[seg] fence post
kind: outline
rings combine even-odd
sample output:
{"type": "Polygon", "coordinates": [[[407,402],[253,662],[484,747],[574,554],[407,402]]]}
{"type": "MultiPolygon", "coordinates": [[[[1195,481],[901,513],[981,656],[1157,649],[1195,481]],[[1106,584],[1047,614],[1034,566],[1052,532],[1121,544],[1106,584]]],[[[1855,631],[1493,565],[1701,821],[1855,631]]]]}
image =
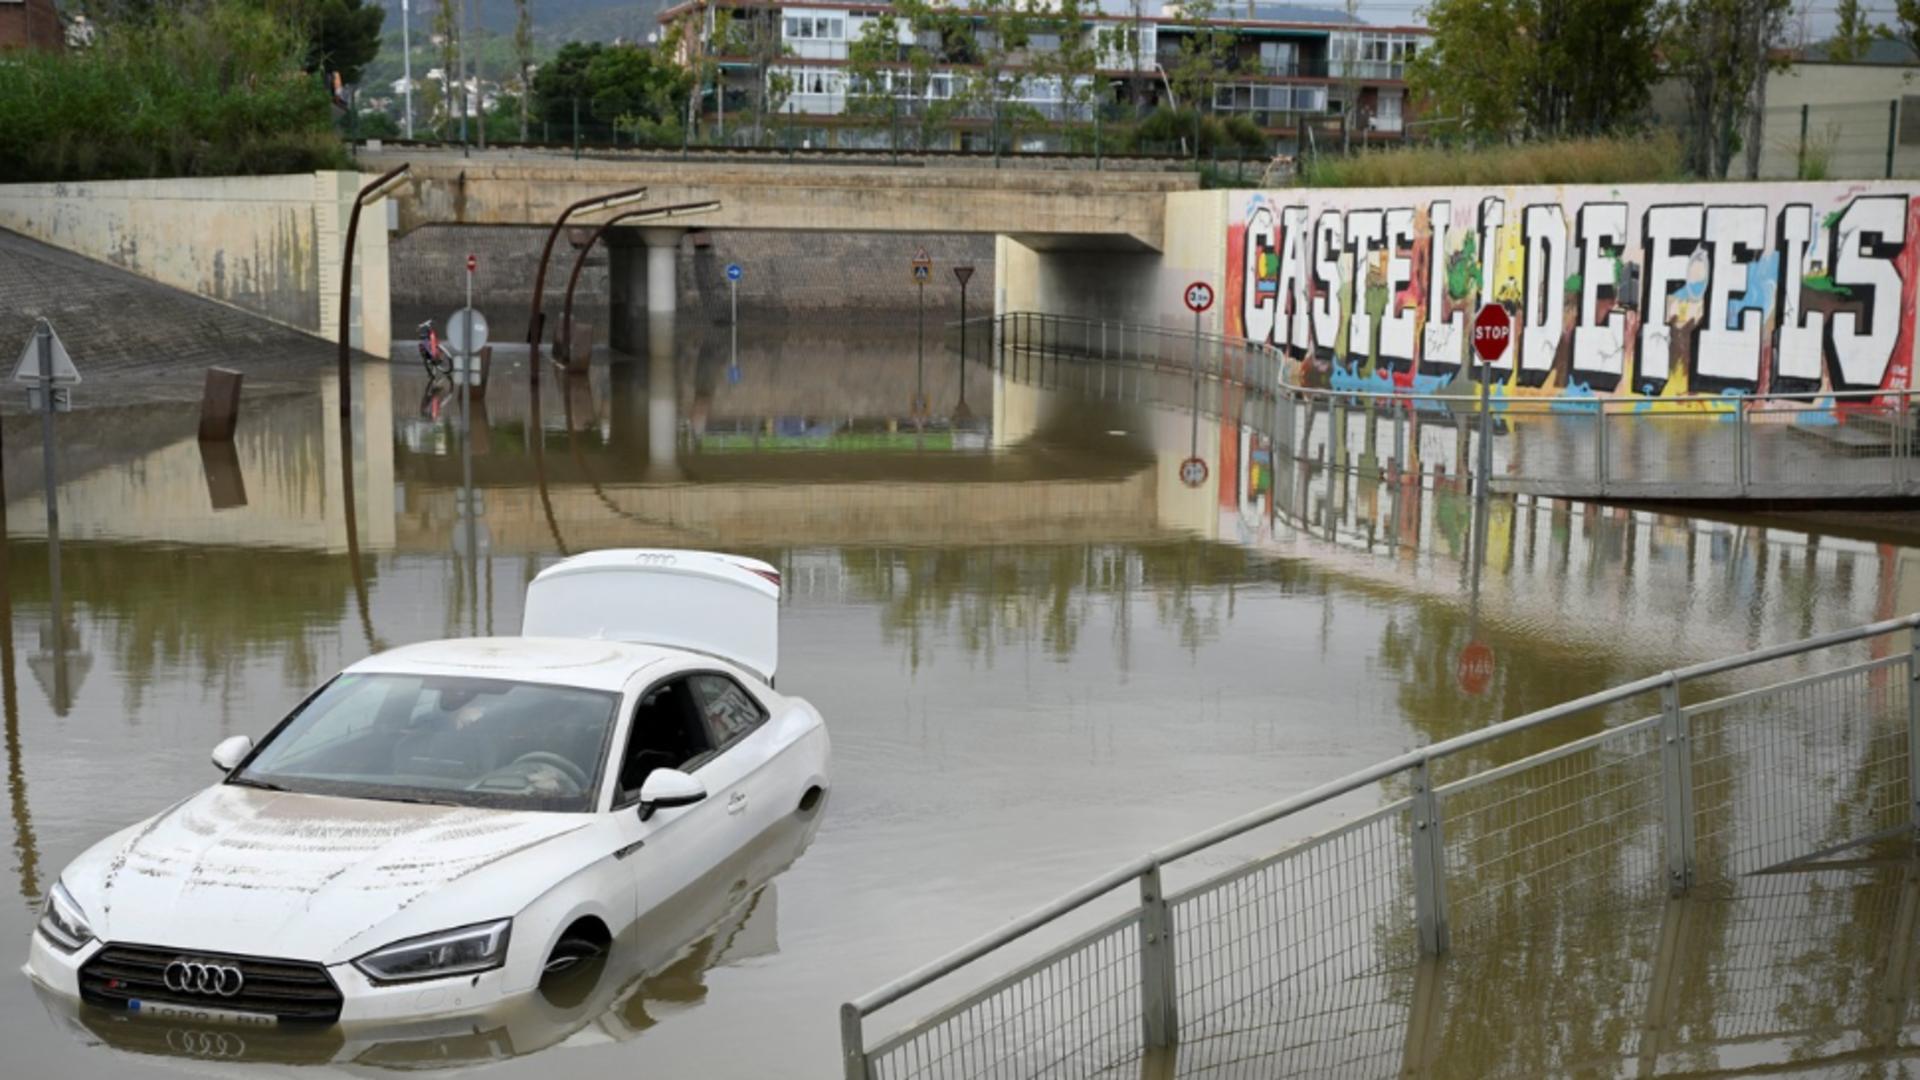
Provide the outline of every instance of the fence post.
{"type": "Polygon", "coordinates": [[[1145,1046],[1162,1049],[1178,1043],[1177,967],[1170,912],[1162,889],[1159,867],[1157,862],[1139,877],[1141,912],[1139,928],[1140,939],[1142,1020],[1145,1046]]]}
{"type": "Polygon", "coordinates": [[[572,147],[574,159],[578,160],[580,153],[579,99],[575,97],[572,101],[572,147]]]}
{"type": "Polygon", "coordinates": [[[1423,758],[1412,770],[1413,790],[1410,809],[1416,921],[1421,951],[1428,955],[1440,955],[1448,950],[1450,935],[1446,907],[1444,869],[1444,849],[1439,802],[1433,791],[1430,763],[1423,758]]]}
{"type": "Polygon", "coordinates": [[[1606,405],[1606,399],[1598,399],[1596,438],[1596,477],[1600,494],[1604,496],[1607,492],[1608,474],[1609,470],[1606,405]]]}
{"type": "Polygon", "coordinates": [[[845,1003],[840,1008],[840,1021],[845,1080],[870,1080],[865,1051],[862,1018],[853,1004],[845,1003]]]}
{"type": "Polygon", "coordinates": [[[1806,179],[1805,168],[1810,105],[1803,103],[1800,109],[1800,123],[1796,175],[1796,179],[1806,179]]]}
{"type": "Polygon", "coordinates": [[[1884,175],[1886,179],[1892,179],[1894,171],[1894,162],[1897,137],[1899,98],[1889,99],[1889,113],[1884,175]]]}
{"type": "Polygon", "coordinates": [[[1740,495],[1745,496],[1748,490],[1750,470],[1750,428],[1746,398],[1736,398],[1736,456],[1737,488],[1740,495]]]}
{"type": "Polygon", "coordinates": [[[1677,677],[1669,670],[1666,685],[1662,687],[1662,739],[1663,815],[1670,895],[1685,895],[1693,882],[1695,867],[1695,840],[1690,723],[1680,706],[1677,677]]]}
{"type": "Polygon", "coordinates": [[[1920,835],[1920,753],[1916,753],[1916,748],[1920,748],[1920,624],[1910,629],[1910,648],[1908,662],[1908,770],[1910,822],[1917,835],[1920,835]]]}

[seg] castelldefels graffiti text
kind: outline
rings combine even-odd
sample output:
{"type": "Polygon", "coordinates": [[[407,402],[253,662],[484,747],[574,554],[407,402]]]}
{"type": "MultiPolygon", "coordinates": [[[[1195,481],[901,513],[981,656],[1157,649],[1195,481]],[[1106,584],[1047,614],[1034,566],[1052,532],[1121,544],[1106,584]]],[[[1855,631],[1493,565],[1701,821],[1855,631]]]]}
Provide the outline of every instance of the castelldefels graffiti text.
{"type": "Polygon", "coordinates": [[[1543,396],[1738,394],[1906,389],[1914,355],[1915,290],[1920,249],[1920,196],[1890,184],[1723,185],[1263,193],[1238,193],[1230,198],[1226,296],[1228,331],[1283,349],[1302,382],[1345,388],[1432,392],[1463,377],[1469,324],[1482,301],[1499,302],[1512,314],[1515,334],[1492,372],[1505,393],[1543,396]]]}

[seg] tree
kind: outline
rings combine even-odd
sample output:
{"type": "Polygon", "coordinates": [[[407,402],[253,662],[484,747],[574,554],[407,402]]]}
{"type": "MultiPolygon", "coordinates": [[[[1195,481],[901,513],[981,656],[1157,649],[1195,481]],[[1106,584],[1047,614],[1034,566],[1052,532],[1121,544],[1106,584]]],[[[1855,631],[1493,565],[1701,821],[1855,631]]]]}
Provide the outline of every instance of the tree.
{"type": "Polygon", "coordinates": [[[1200,153],[1199,115],[1210,107],[1216,82],[1233,71],[1237,33],[1216,23],[1220,10],[1215,0],[1187,0],[1180,6],[1186,31],[1179,44],[1179,55],[1173,67],[1167,74],[1172,91],[1193,112],[1195,120],[1194,154],[1200,153]]]}
{"type": "Polygon", "coordinates": [[[1689,123],[1686,135],[1685,163],[1691,172],[1715,180],[1727,176],[1743,122],[1750,125],[1744,140],[1749,174],[1756,174],[1760,147],[1759,127],[1764,115],[1766,75],[1776,64],[1770,48],[1783,35],[1791,0],[1669,0],[1664,19],[1663,51],[1671,71],[1682,79],[1686,88],[1689,123]]]}
{"type": "Polygon", "coordinates": [[[764,142],[766,116],[782,109],[793,88],[792,78],[775,70],[777,63],[790,52],[782,37],[778,9],[769,11],[755,11],[731,20],[728,27],[729,37],[725,48],[728,55],[747,58],[753,77],[752,105],[754,121],[754,140],[757,145],[764,142]]]}
{"type": "Polygon", "coordinates": [[[1895,0],[1895,22],[1893,26],[1884,30],[1888,36],[1906,45],[1916,57],[1920,57],[1920,0],[1895,0]]]}
{"type": "Polygon", "coordinates": [[[1657,74],[1658,0],[1437,0],[1427,16],[1433,39],[1409,62],[1408,81],[1413,94],[1441,124],[1480,139],[1553,138],[1617,133],[1640,122],[1657,74]]]}
{"type": "Polygon", "coordinates": [[[280,13],[305,35],[308,43],[304,68],[311,72],[337,72],[345,83],[357,84],[364,69],[379,53],[384,9],[358,0],[266,0],[266,5],[280,13]]]}
{"type": "Polygon", "coordinates": [[[1864,59],[1876,39],[1891,35],[1887,26],[1873,24],[1859,0],[1839,0],[1836,10],[1837,21],[1835,30],[1827,45],[1826,59],[1840,63],[1853,63],[1864,59]]]}
{"type": "Polygon", "coordinates": [[[1096,0],[1056,0],[1049,6],[1043,6],[1034,17],[1034,32],[1054,37],[1057,43],[1051,50],[1040,52],[1033,60],[1033,70],[1046,77],[1058,80],[1064,120],[1081,119],[1095,100],[1097,71],[1100,58],[1101,38],[1088,32],[1087,18],[1098,11],[1096,0]]]}
{"type": "MultiPolygon", "coordinates": [[[[464,85],[456,89],[455,82],[465,83],[460,73],[454,69],[460,46],[459,33],[460,24],[455,7],[455,0],[438,0],[432,21],[432,33],[440,40],[442,81],[446,112],[442,122],[450,125],[456,114],[464,115],[468,101],[464,85]]],[[[442,129],[443,138],[449,133],[442,129]]]]}
{"type": "Polygon", "coordinates": [[[517,96],[519,100],[520,141],[525,142],[528,137],[529,108],[531,93],[531,75],[534,53],[530,0],[515,0],[517,13],[513,42],[519,75],[517,96]]]}
{"type": "Polygon", "coordinates": [[[592,61],[607,47],[601,43],[568,42],[561,47],[553,58],[539,68],[532,81],[535,110],[541,118],[551,123],[572,124],[575,101],[585,104],[593,98],[593,86],[588,74],[592,61]]]}

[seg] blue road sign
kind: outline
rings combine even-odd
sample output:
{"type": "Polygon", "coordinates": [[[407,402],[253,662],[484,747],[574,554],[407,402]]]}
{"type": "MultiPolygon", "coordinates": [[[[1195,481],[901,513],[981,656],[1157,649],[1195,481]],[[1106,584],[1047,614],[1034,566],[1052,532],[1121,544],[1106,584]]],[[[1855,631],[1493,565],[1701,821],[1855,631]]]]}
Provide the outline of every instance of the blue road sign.
{"type": "Polygon", "coordinates": [[[737,282],[742,278],[743,274],[742,268],[737,264],[729,264],[726,268],[726,275],[729,280],[737,282]]]}

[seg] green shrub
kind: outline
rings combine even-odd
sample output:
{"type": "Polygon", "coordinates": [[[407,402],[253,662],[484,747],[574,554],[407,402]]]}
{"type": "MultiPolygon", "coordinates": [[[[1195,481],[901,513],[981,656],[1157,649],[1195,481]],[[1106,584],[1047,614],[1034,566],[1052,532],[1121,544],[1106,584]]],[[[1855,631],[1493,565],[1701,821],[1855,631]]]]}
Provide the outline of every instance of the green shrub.
{"type": "Polygon", "coordinates": [[[0,65],[0,182],[286,173],[340,167],[348,161],[334,130],[329,96],[318,78],[301,72],[306,40],[276,15],[250,4],[203,2],[156,10],[151,22],[111,24],[92,48],[51,53],[26,52],[0,65]]]}
{"type": "MultiPolygon", "coordinates": [[[[1131,152],[1192,155],[1195,132],[1195,117],[1193,111],[1161,108],[1121,132],[1124,147],[1131,152]]],[[[1267,135],[1247,116],[1205,113],[1199,118],[1199,152],[1202,156],[1237,157],[1260,157],[1269,153],[1270,145],[1267,135]]]]}
{"type": "Polygon", "coordinates": [[[1301,187],[1365,187],[1659,182],[1684,179],[1680,142],[1667,133],[1652,136],[1580,139],[1480,148],[1424,147],[1362,152],[1347,157],[1321,156],[1308,159],[1299,176],[1301,187]]]}

